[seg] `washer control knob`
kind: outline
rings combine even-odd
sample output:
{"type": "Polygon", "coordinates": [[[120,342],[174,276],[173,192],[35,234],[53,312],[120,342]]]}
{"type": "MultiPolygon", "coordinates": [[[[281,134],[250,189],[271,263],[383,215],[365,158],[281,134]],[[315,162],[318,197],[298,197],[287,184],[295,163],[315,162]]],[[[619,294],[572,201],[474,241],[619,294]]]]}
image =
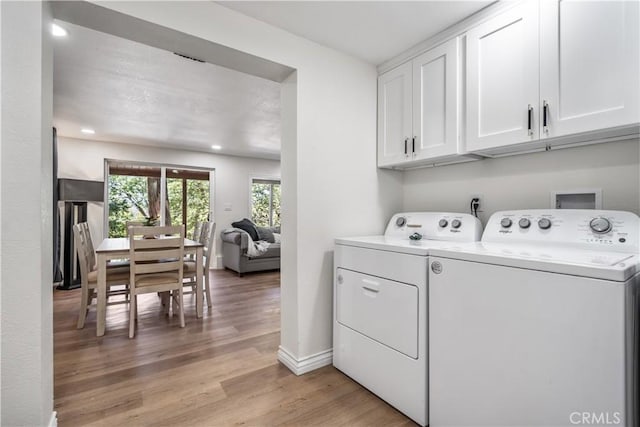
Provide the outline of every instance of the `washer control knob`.
{"type": "Polygon", "coordinates": [[[550,228],[552,224],[550,220],[547,218],[542,218],[538,221],[538,225],[540,229],[546,230],[550,228]]]}
{"type": "Polygon", "coordinates": [[[527,218],[521,218],[518,223],[520,228],[526,229],[530,227],[531,223],[529,219],[527,218]]]}
{"type": "Polygon", "coordinates": [[[401,227],[405,225],[406,223],[406,218],[401,216],[396,219],[396,226],[401,227]]]}
{"type": "Polygon", "coordinates": [[[461,224],[461,221],[457,219],[454,219],[451,224],[452,228],[456,229],[460,228],[461,224]]]}
{"type": "Polygon", "coordinates": [[[441,219],[438,224],[439,226],[439,227],[443,228],[447,227],[448,223],[449,222],[445,219],[441,219]]]}
{"type": "Polygon", "coordinates": [[[612,228],[611,222],[607,218],[598,217],[600,218],[595,218],[590,221],[590,227],[593,232],[600,234],[608,233],[612,228]]]}
{"type": "Polygon", "coordinates": [[[502,219],[500,222],[501,226],[505,228],[507,228],[511,227],[512,223],[512,220],[509,218],[505,218],[507,217],[503,218],[502,219]]]}

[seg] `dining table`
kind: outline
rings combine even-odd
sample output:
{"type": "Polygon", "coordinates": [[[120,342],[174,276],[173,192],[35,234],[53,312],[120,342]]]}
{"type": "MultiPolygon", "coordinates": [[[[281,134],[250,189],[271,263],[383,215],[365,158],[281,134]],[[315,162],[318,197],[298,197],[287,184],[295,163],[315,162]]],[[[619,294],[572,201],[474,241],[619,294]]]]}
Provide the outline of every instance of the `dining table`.
{"type": "MultiPolygon", "coordinates": [[[[97,327],[96,336],[103,336],[105,332],[106,324],[107,288],[106,278],[107,264],[110,260],[124,260],[130,258],[130,243],[128,238],[105,238],[96,249],[97,267],[97,327]]],[[[199,242],[184,238],[184,250],[185,254],[191,254],[195,255],[196,265],[196,313],[198,318],[203,317],[203,257],[204,245],[199,242]]]]}

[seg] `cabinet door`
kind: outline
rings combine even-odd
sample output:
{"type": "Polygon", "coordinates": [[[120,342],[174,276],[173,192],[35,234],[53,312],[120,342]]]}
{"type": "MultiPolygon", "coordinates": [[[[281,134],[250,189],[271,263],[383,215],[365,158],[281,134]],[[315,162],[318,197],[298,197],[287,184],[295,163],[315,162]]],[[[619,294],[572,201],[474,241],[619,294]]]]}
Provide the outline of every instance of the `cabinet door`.
{"type": "Polygon", "coordinates": [[[539,71],[538,6],[536,1],[526,1],[472,29],[467,34],[467,70],[466,83],[467,90],[466,123],[467,150],[474,151],[489,149],[538,139],[537,121],[536,119],[539,95],[539,71]]]}
{"type": "Polygon", "coordinates": [[[412,83],[411,79],[412,71],[410,61],[378,77],[378,166],[388,166],[403,162],[408,156],[410,148],[411,126],[411,113],[412,103],[411,87],[412,83]]]}
{"type": "Polygon", "coordinates": [[[547,118],[548,126],[543,128],[542,137],[552,137],[635,123],[639,121],[640,76],[639,61],[639,3],[635,1],[572,1],[546,0],[541,2],[541,108],[546,101],[548,107],[547,118]]]}
{"type": "Polygon", "coordinates": [[[416,58],[413,62],[413,128],[415,140],[411,140],[414,159],[425,159],[445,156],[457,153],[458,134],[457,130],[458,122],[458,40],[454,39],[427,52],[416,58]]]}

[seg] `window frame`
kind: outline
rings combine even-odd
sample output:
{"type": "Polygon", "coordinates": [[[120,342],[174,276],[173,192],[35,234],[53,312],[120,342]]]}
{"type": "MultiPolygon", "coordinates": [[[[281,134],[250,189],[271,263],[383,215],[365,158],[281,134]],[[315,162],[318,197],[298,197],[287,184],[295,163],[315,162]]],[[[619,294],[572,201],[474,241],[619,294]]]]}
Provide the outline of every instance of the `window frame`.
{"type": "Polygon", "coordinates": [[[110,166],[116,164],[125,164],[141,166],[147,166],[160,168],[161,173],[160,178],[160,199],[161,205],[160,210],[162,213],[160,219],[160,226],[165,226],[165,218],[164,214],[166,207],[166,190],[167,170],[176,169],[183,169],[206,172],[209,172],[209,218],[215,218],[214,210],[216,205],[215,200],[217,180],[215,178],[215,168],[166,163],[161,163],[131,160],[125,160],[106,158],[104,160],[104,193],[103,220],[103,239],[109,235],[109,188],[110,166]]]}
{"type": "Polygon", "coordinates": [[[273,184],[280,185],[280,187],[282,192],[282,185],[280,177],[270,176],[267,177],[263,176],[254,176],[250,177],[249,184],[249,216],[253,222],[254,218],[253,217],[253,183],[262,184],[270,184],[271,188],[269,202],[269,227],[274,227],[273,223],[273,184]]]}

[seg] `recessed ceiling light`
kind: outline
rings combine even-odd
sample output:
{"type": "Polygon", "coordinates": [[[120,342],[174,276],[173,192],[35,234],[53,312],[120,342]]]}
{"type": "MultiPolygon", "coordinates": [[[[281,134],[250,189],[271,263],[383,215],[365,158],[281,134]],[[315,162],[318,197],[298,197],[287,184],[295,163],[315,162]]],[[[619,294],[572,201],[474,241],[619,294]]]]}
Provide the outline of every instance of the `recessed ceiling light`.
{"type": "Polygon", "coordinates": [[[210,147],[214,150],[221,150],[222,147],[219,145],[213,145],[210,147]]]}
{"type": "Polygon", "coordinates": [[[82,133],[87,134],[95,134],[95,130],[88,128],[82,128],[81,131],[82,133]]]}
{"type": "Polygon", "coordinates": [[[178,170],[177,169],[173,169],[172,172],[176,174],[178,173],[178,170]]]}
{"type": "Polygon", "coordinates": [[[53,36],[60,37],[64,37],[68,34],[66,30],[62,27],[55,23],[53,23],[51,28],[52,34],[53,36]]]}

